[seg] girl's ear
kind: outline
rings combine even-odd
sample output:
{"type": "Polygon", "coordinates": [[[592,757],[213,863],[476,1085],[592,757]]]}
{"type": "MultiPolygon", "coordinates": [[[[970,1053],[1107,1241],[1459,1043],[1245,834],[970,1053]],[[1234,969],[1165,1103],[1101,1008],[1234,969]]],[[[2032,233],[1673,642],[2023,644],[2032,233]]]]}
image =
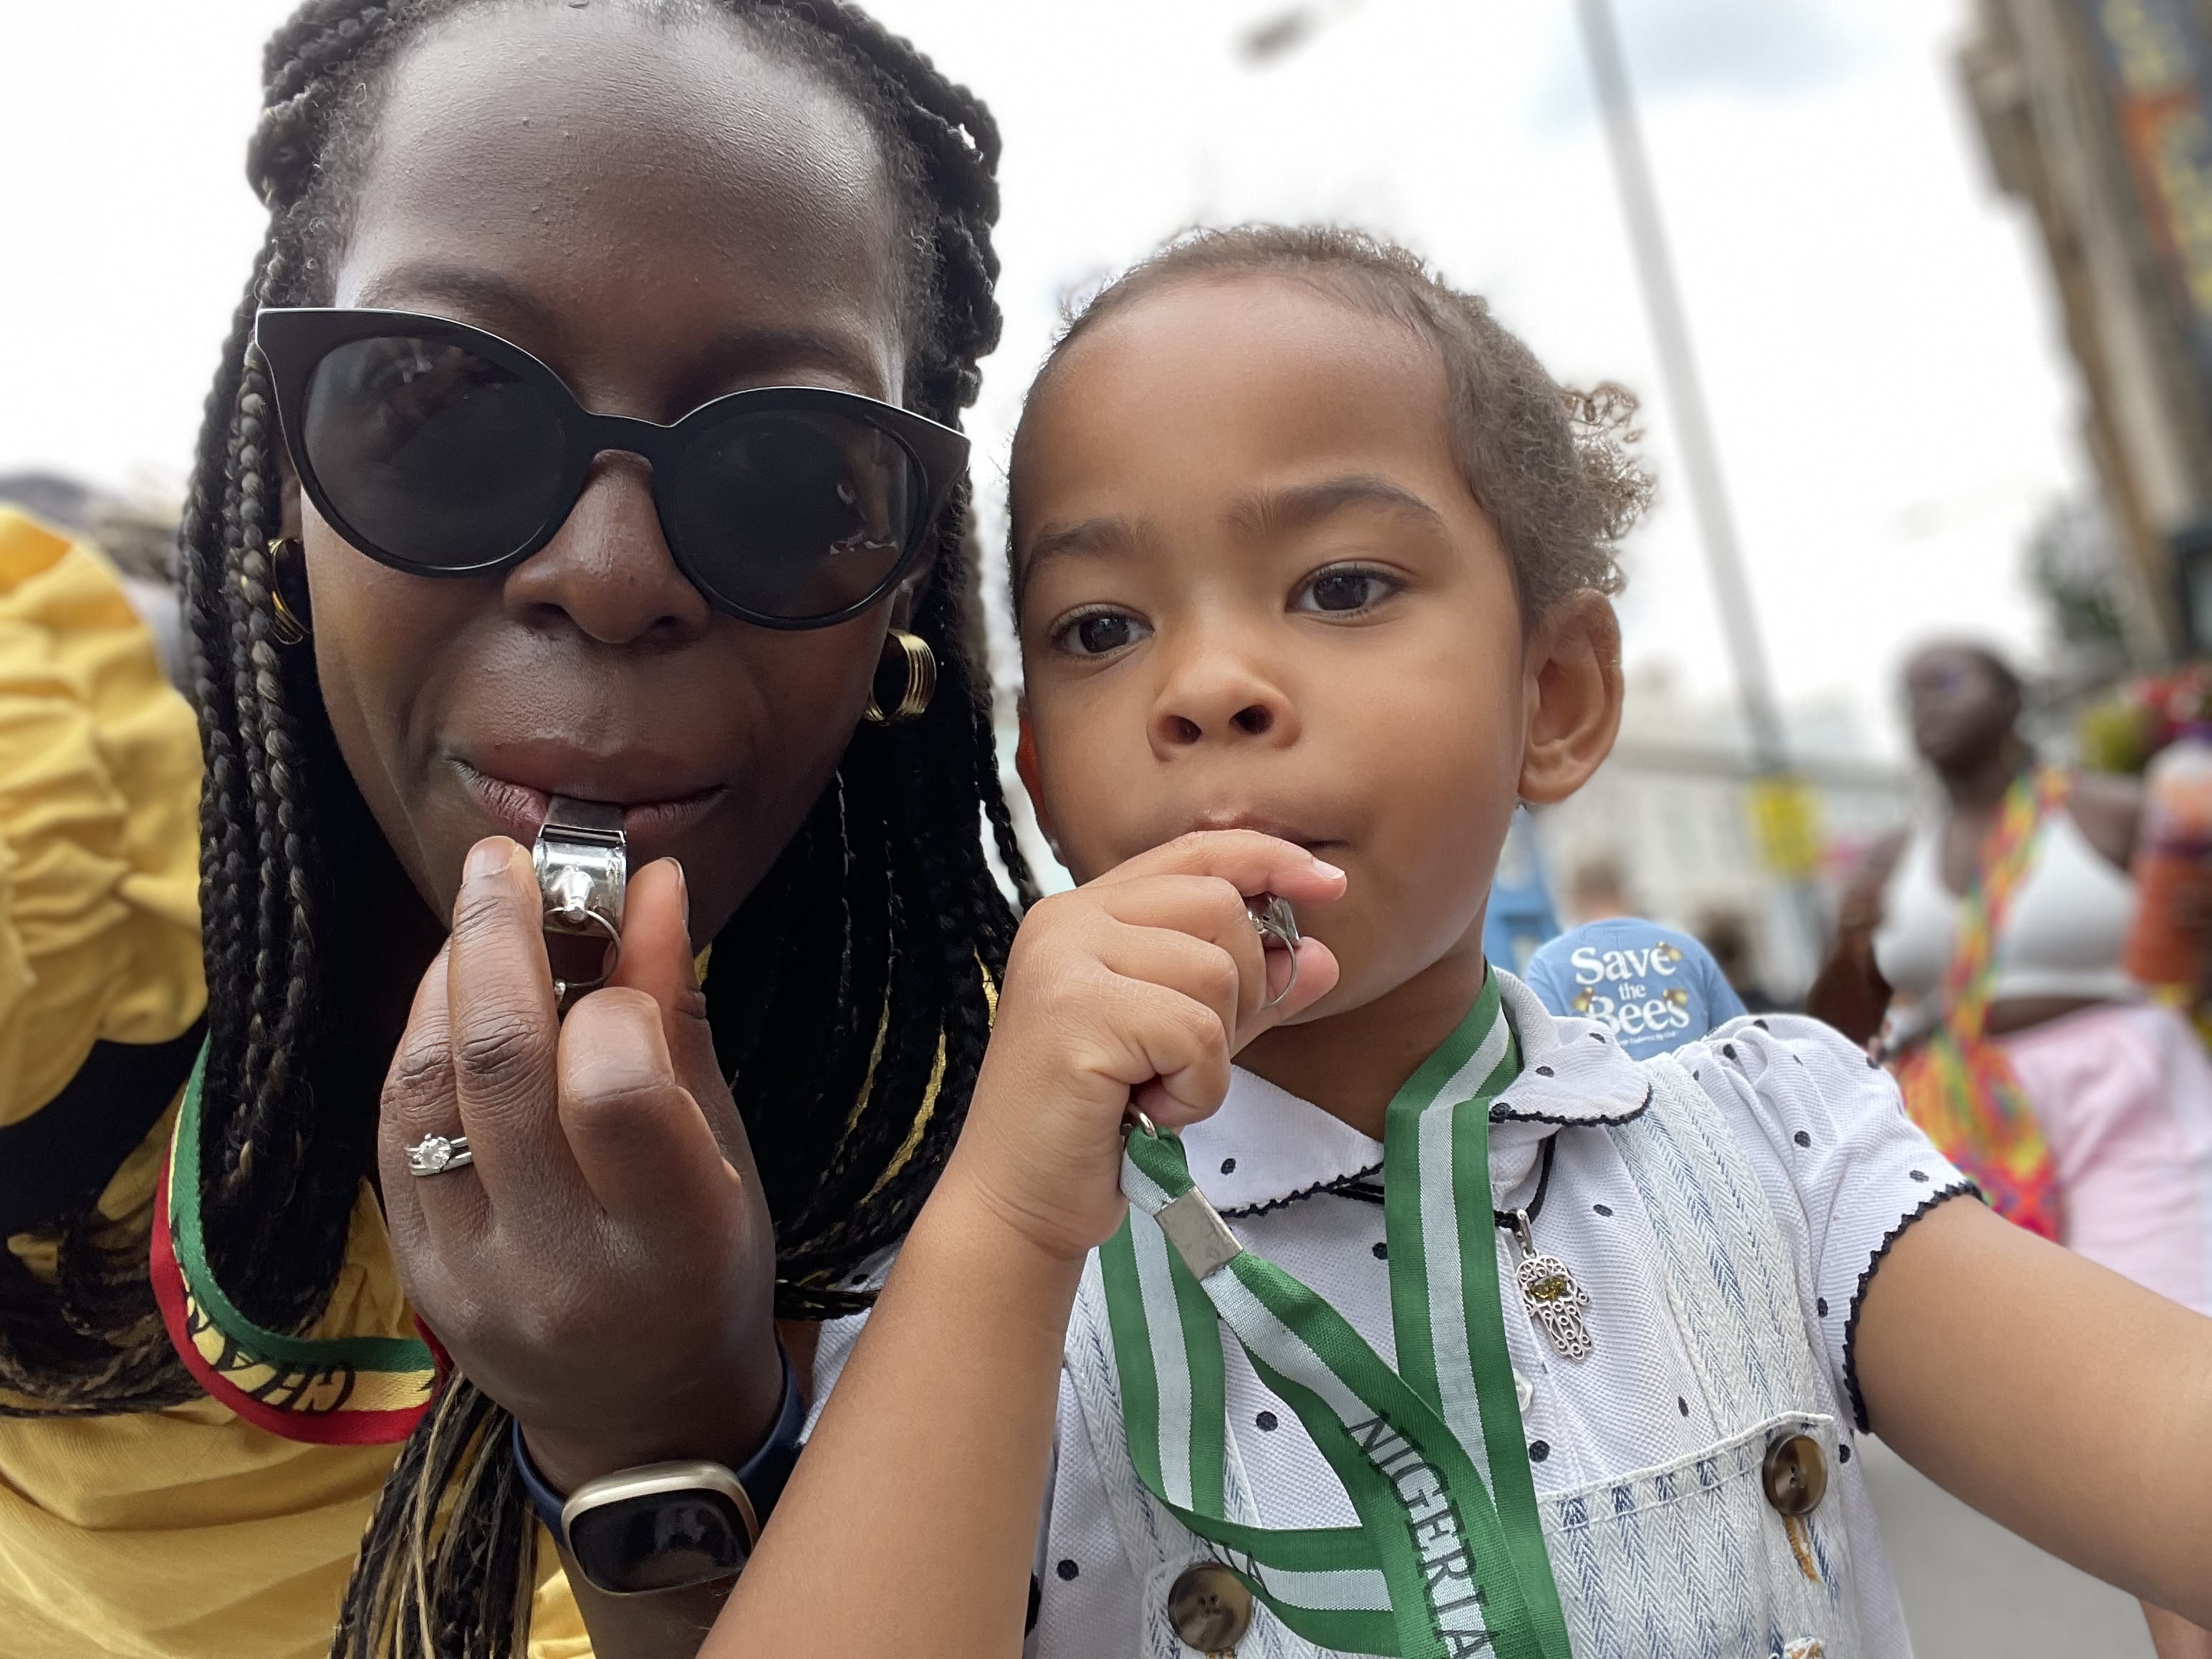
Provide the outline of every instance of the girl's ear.
{"type": "Polygon", "coordinates": [[[1548,805],[1567,798],[1585,783],[1609,753],[1618,732],[1624,700],[1619,623],[1608,599],[1594,590],[1582,590],[1557,602],[1534,629],[1526,656],[1524,743],[1518,790],[1523,801],[1548,805]]]}
{"type": "Polygon", "coordinates": [[[1018,701],[1018,742],[1015,760],[1017,772],[1030,798],[1038,827],[1057,855],[1057,843],[1046,807],[1041,787],[1033,731],[1024,697],[1018,701]]]}

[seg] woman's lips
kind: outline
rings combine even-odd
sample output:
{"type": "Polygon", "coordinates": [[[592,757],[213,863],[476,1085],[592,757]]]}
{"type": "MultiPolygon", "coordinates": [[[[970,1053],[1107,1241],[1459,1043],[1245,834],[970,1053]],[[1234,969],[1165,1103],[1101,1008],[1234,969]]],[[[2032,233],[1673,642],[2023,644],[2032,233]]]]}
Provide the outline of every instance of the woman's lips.
{"type": "MultiPolygon", "coordinates": [[[[454,768],[496,830],[526,846],[536,841],[549,811],[551,791],[491,775],[456,758],[454,768]]],[[[724,787],[716,786],[668,799],[622,801],[624,833],[630,844],[633,868],[654,855],[651,849],[697,824],[726,793],[724,787]]],[[[587,800],[595,798],[580,792],[562,791],[587,800]]]]}

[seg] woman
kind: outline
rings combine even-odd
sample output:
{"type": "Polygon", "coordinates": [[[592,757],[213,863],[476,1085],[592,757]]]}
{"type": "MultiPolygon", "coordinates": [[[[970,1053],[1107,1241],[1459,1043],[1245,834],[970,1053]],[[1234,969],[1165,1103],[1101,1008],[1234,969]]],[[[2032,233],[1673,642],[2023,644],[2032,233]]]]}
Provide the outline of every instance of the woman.
{"type": "MultiPolygon", "coordinates": [[[[272,217],[210,400],[183,549],[204,769],[192,938],[190,740],[151,679],[150,649],[92,557],[15,521],[0,532],[0,789],[12,878],[0,931],[0,1133],[42,1129],[53,1179],[15,1214],[0,1299],[0,1603],[10,1653],[244,1656],[376,1652],[586,1651],[549,1550],[537,1571],[516,1449],[556,1492],[656,1459],[744,1468],[791,1406],[775,1331],[855,1305],[842,1282],[901,1234],[949,1149],[979,1060],[1012,921],[979,843],[984,815],[1024,887],[994,776],[985,677],[961,650],[965,487],[955,421],[994,341],[995,131],[983,106],[860,12],[819,0],[537,4],[308,3],[274,39],[249,169],[272,217]],[[614,983],[557,1019],[534,881],[508,861],[560,795],[620,808],[634,880],[614,983]],[[724,393],[780,386],[684,428],[696,445],[582,413],[670,424],[724,393]],[[204,947],[206,1048],[181,1108],[169,1100],[196,1050],[204,947]]],[[[690,1653],[727,1579],[648,1595],[575,1595],[599,1654],[690,1653]]]]}
{"type": "MultiPolygon", "coordinates": [[[[1904,690],[1915,744],[1942,787],[1942,810],[1876,848],[1845,896],[1838,950],[1808,998],[1808,1008],[1860,1042],[1875,1036],[1896,992],[1908,1000],[1891,1015],[1906,1103],[1939,1145],[1978,1180],[1999,1211],[2185,1306],[2212,1313],[2212,1068],[2185,1021],[2169,1010],[2146,1003],[2119,965],[2136,897],[2127,873],[2141,820],[2141,792],[2126,780],[2039,767],[2020,729],[2021,684],[2000,658],[1972,644],[1941,643],[1919,651],[1906,665],[1904,690]]],[[[2212,1655],[2212,1635],[2147,1607],[2162,1656],[2212,1655]]]]}

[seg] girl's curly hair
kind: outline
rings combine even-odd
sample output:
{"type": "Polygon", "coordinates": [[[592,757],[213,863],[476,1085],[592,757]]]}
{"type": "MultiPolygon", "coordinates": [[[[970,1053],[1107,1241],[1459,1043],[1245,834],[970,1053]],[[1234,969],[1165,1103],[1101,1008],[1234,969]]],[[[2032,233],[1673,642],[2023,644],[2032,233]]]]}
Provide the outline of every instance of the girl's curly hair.
{"type": "Polygon", "coordinates": [[[1616,593],[1623,584],[1615,549],[1649,502],[1653,483],[1635,457],[1637,398],[1612,382],[1583,392],[1558,385],[1524,343],[1495,319],[1484,299],[1451,288],[1416,253],[1365,233],[1340,227],[1253,225],[1196,230],[1178,237],[1097,291],[1071,318],[1037,379],[1042,386],[1070,345],[1105,320],[1170,284],[1265,274],[1294,281],[1409,328],[1437,350],[1446,373],[1455,453],[1467,485],[1498,528],[1511,562],[1524,628],[1574,591],[1616,593]]]}

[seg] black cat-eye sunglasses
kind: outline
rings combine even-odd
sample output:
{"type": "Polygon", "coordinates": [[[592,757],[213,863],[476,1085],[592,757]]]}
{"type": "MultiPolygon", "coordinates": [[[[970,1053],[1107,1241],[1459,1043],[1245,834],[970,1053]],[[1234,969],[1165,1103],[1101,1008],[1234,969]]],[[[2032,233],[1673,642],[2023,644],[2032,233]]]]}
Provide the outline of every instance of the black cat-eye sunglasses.
{"type": "Polygon", "coordinates": [[[742,391],[708,401],[672,425],[587,411],[556,374],[520,348],[479,329],[426,315],[362,309],[263,308],[254,338],[271,377],[283,434],[302,487],[325,519],[352,544],[393,568],[430,577],[495,573],[526,559],[552,539],[580,498],[594,458],[608,450],[635,453],[650,463],[659,522],[676,563],[714,605],[752,623],[790,630],[846,621],[880,599],[910,568],[964,466],[969,441],[957,431],[891,404],[827,387],[775,386],[742,391]]]}

